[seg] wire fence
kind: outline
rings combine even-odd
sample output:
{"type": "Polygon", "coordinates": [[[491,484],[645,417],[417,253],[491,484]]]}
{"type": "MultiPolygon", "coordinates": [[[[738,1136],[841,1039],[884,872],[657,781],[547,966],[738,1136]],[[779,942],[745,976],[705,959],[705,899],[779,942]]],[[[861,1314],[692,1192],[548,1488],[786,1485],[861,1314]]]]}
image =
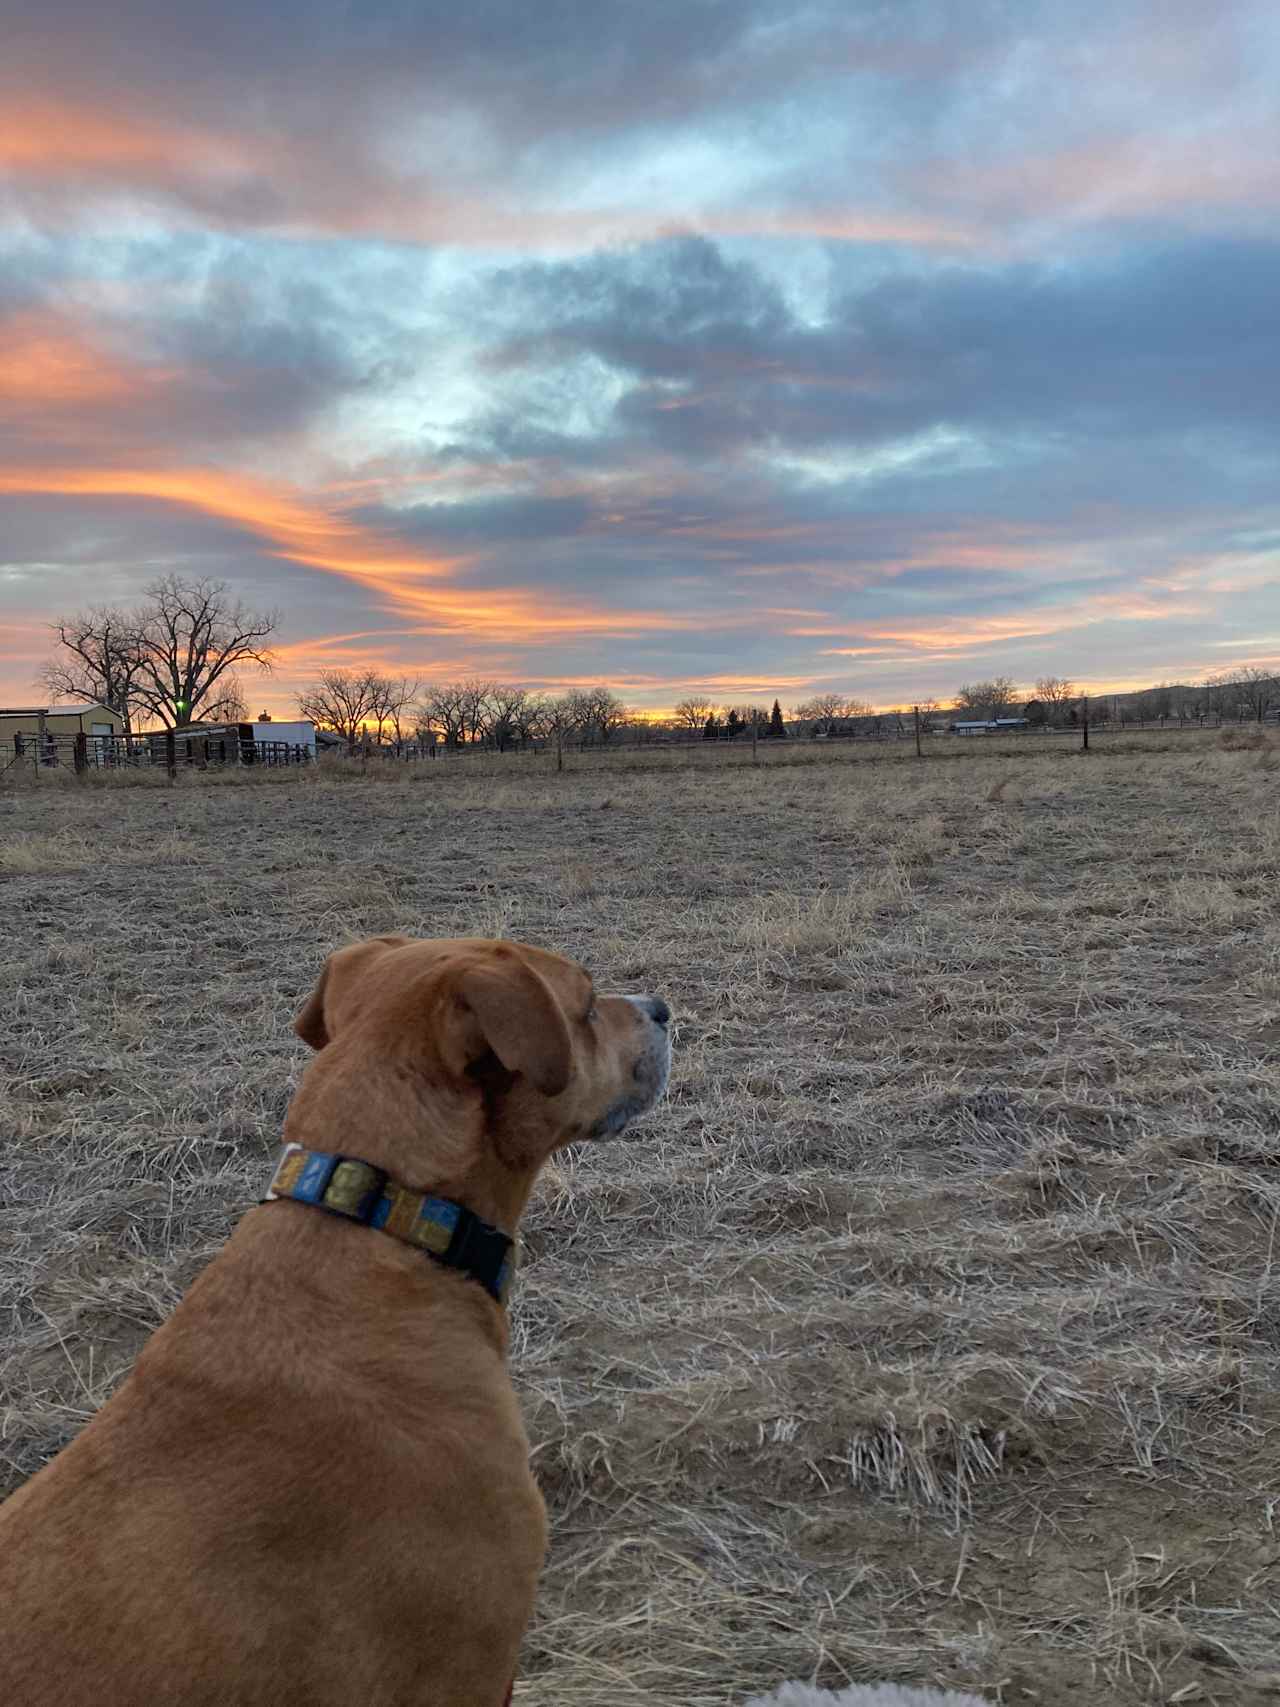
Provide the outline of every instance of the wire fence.
{"type": "MultiPolygon", "coordinates": [[[[791,728],[781,737],[771,735],[767,725],[747,725],[730,734],[722,727],[714,733],[627,725],[609,732],[574,730],[557,735],[497,739],[481,736],[463,741],[377,743],[371,739],[334,743],[331,754],[360,761],[410,764],[425,760],[455,763],[483,757],[493,758],[644,753],[722,751],[726,748],[763,753],[772,750],[845,745],[894,747],[900,745],[980,742],[991,739],[1088,745],[1090,734],[1185,733],[1251,726],[1258,720],[1248,717],[1229,718],[1216,714],[1146,718],[1085,715],[1063,724],[1026,724],[1004,720],[959,724],[915,716],[868,719],[860,726],[791,728]]],[[[1270,714],[1264,721],[1274,727],[1278,718],[1270,714]]]]}
{"type": "Polygon", "coordinates": [[[1278,716],[1229,718],[1214,714],[1192,717],[1077,719],[1076,723],[1017,726],[1003,721],[959,726],[931,722],[924,717],[876,719],[877,726],[789,729],[784,737],[771,736],[766,726],[748,726],[733,736],[627,726],[610,732],[568,731],[546,737],[458,743],[411,741],[393,743],[321,741],[319,746],[255,738],[233,726],[211,732],[164,731],[143,735],[19,734],[12,737],[12,753],[0,756],[0,774],[87,773],[145,769],[166,771],[171,779],[181,772],[244,767],[324,767],[335,759],[358,762],[362,768],[431,763],[468,768],[480,761],[542,760],[563,771],[567,757],[590,764],[617,756],[632,765],[702,762],[773,763],[855,751],[896,753],[938,756],[999,741],[1001,751],[1061,749],[1147,733],[1170,735],[1278,727],[1278,716]]]}

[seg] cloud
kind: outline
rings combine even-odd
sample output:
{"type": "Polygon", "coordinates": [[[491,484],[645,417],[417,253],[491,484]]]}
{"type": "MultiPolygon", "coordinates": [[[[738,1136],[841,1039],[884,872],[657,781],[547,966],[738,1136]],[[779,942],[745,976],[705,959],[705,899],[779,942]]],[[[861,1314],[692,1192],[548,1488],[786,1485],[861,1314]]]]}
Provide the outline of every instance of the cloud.
{"type": "Polygon", "coordinates": [[[1222,4],[1208,30],[1202,15],[1168,6],[1157,34],[1138,0],[1071,11],[1030,0],[1014,16],[997,0],[979,0],[961,11],[917,0],[896,7],[817,0],[799,9],[777,0],[652,0],[644,6],[592,6],[581,0],[536,9],[511,0],[462,7],[374,0],[354,11],[336,0],[286,0],[266,10],[239,1],[189,14],[142,0],[104,9],[66,0],[11,31],[0,75],[0,171],[15,211],[71,221],[85,208],[239,231],[383,237],[400,241],[584,249],[599,241],[650,238],[682,222],[711,234],[825,239],[860,245],[991,249],[1065,207],[1096,206],[1110,182],[1112,215],[1177,217],[1187,207],[1237,208],[1268,191],[1252,140],[1268,137],[1276,46],[1261,4],[1222,4]],[[1168,131],[1179,167],[1161,167],[1168,131]],[[1110,171],[1099,187],[1088,172],[1093,162],[1110,171]],[[1198,129],[1182,115],[1198,95],[1198,129]]]}
{"type": "Polygon", "coordinates": [[[899,695],[963,669],[1146,667],[1165,675],[1270,631],[1280,524],[1274,493],[1279,258],[1269,162],[1280,28],[1261,4],[1229,0],[1213,13],[1171,0],[1154,31],[1150,5],[1026,6],[700,0],[611,7],[313,1],[181,11],[143,0],[108,9],[65,0],[10,33],[0,71],[0,455],[8,525],[0,547],[0,601],[26,623],[39,600],[127,594],[162,567],[216,573],[286,612],[289,669],[331,657],[569,681],[611,676],[656,703],[676,684],[822,683],[899,695]]]}
{"type": "MultiPolygon", "coordinates": [[[[1031,436],[1040,455],[1085,436],[1172,438],[1186,432],[1271,436],[1273,378],[1280,361],[1280,334],[1270,307],[1280,283],[1280,244],[1263,239],[1188,240],[1067,267],[1023,264],[900,272],[838,291],[820,322],[801,321],[755,268],[729,260],[708,240],[688,238],[578,261],[539,264],[498,274],[486,296],[494,319],[534,330],[496,333],[491,365],[507,377],[492,411],[495,422],[510,418],[507,400],[534,401],[518,433],[490,431],[490,446],[507,454],[545,454],[554,435],[554,410],[537,407],[539,383],[549,399],[551,373],[567,387],[592,359],[617,380],[617,395],[604,428],[676,455],[707,457],[770,448],[789,453],[884,445],[941,428],[960,433],[1031,436]]],[[[574,434],[561,431],[560,448],[571,455],[574,434]]]]}
{"type": "Polygon", "coordinates": [[[108,497],[177,505],[219,519],[239,523],[263,541],[265,551],[293,563],[343,576],[394,609],[435,631],[503,637],[516,630],[527,635],[629,635],[680,628],[686,619],[645,605],[618,611],[518,588],[472,589],[456,581],[457,562],[413,549],[285,490],[241,476],[220,476],[203,469],[50,469],[28,468],[0,469],[0,493],[108,497]]]}

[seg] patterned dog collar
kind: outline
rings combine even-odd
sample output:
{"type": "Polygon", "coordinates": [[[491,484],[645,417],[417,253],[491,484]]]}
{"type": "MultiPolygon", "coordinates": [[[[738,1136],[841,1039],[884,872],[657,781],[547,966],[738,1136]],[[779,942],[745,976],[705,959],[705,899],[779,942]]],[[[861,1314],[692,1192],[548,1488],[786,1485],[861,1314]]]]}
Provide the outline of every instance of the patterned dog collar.
{"type": "Polygon", "coordinates": [[[515,1241],[462,1205],[434,1195],[412,1191],[390,1179],[384,1171],[356,1158],[310,1150],[296,1143],[286,1144],[263,1202],[286,1199],[311,1205],[387,1234],[423,1252],[444,1265],[461,1270],[482,1285],[499,1304],[505,1304],[515,1269],[515,1241]]]}

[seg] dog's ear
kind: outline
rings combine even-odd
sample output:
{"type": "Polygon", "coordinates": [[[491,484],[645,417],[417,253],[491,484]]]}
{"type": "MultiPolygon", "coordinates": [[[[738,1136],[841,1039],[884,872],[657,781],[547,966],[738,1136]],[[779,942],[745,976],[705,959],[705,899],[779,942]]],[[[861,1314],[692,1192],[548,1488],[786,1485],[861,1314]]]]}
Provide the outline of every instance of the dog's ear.
{"type": "Polygon", "coordinates": [[[336,951],[327,958],[315,988],[295,1018],[294,1029],[298,1036],[316,1051],[324,1047],[332,1040],[334,1010],[356,977],[366,970],[369,962],[390,946],[398,946],[410,940],[402,936],[385,936],[354,944],[336,951]]]}
{"type": "Polygon", "coordinates": [[[331,962],[327,959],[314,989],[295,1018],[294,1029],[297,1035],[315,1051],[326,1046],[330,1040],[324,1017],[324,999],[329,979],[331,962]]]}
{"type": "Polygon", "coordinates": [[[494,955],[460,968],[451,979],[455,1021],[441,1042],[449,1064],[460,1076],[491,1053],[508,1073],[523,1075],[542,1095],[557,1096],[566,1089],[571,1075],[572,1045],[566,1016],[548,982],[514,950],[500,950],[494,955]]]}

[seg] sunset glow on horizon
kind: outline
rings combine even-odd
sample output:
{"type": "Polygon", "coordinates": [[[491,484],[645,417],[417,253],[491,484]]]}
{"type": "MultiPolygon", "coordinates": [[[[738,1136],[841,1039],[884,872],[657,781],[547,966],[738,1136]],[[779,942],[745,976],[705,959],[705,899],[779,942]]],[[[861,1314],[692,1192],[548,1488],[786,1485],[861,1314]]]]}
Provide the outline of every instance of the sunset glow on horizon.
{"type": "Polygon", "coordinates": [[[1280,659],[1280,498],[1276,494],[1280,184],[1273,170],[1280,90],[1280,25],[1260,0],[1234,0],[1211,12],[1150,4],[1006,8],[722,5],[420,7],[162,9],[140,0],[107,11],[61,0],[26,21],[0,70],[0,704],[30,702],[51,647],[48,622],[91,603],[132,602],[157,575],[213,576],[280,620],[275,673],[244,680],[248,697],[279,716],[320,668],[372,666],[429,680],[477,674],[552,691],[602,682],[651,717],[688,695],[786,706],[831,689],[884,708],[952,697],[964,679],[1063,675],[1105,693],[1280,659]]]}

